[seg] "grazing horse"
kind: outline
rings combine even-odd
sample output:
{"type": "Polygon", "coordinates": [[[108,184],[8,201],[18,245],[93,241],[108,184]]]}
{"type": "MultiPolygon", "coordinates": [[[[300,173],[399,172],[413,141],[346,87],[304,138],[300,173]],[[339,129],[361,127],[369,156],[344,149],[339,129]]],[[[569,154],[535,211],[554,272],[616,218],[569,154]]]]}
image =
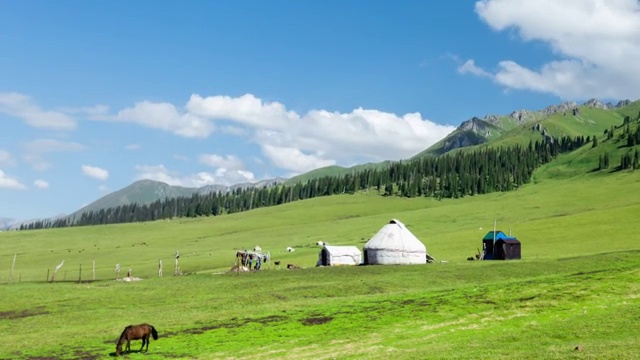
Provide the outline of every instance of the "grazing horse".
{"type": "Polygon", "coordinates": [[[158,340],[158,334],[155,328],[151,325],[144,323],[146,324],[134,325],[130,325],[126,327],[119,338],[117,342],[116,351],[116,356],[119,356],[122,352],[122,345],[126,340],[126,351],[130,353],[130,340],[142,340],[142,346],[140,350],[141,353],[146,344],[146,351],[148,351],[149,342],[149,338],[152,336],[154,340],[158,340]]]}

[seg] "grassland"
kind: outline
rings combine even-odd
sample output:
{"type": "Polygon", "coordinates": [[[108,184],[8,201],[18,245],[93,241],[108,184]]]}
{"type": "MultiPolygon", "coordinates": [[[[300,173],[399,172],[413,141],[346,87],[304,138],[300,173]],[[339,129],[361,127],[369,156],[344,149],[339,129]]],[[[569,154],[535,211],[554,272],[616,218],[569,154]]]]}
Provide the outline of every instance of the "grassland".
{"type": "Polygon", "coordinates": [[[241,359],[275,358],[282,359],[500,359],[633,358],[640,353],[638,322],[640,318],[640,243],[635,222],[640,210],[640,177],[637,172],[595,173],[569,177],[563,169],[573,158],[566,157],[537,171],[533,183],[516,191],[451,200],[384,198],[372,193],[321,198],[221,217],[164,221],[151,223],[0,233],[0,330],[2,359],[87,358],[111,358],[116,337],[129,323],[150,322],[158,328],[161,338],[151,344],[148,354],[131,353],[128,358],[241,359]],[[313,268],[319,250],[316,241],[360,246],[391,218],[399,218],[426,244],[430,254],[441,262],[421,266],[392,266],[313,268]],[[495,219],[500,229],[510,231],[522,241],[523,260],[502,262],[470,262],[465,259],[473,254],[495,219]],[[306,267],[300,270],[270,269],[253,273],[228,273],[235,249],[253,248],[256,244],[271,252],[273,259],[306,267]],[[113,281],[116,262],[145,280],[128,283],[113,281]],[[183,276],[171,276],[174,250],[179,249],[183,276]],[[55,283],[45,283],[46,273],[65,260],[55,283]],[[96,281],[77,283],[80,263],[85,281],[92,278],[91,264],[96,261],[96,281]],[[164,278],[156,277],[158,258],[165,260],[164,278]],[[14,255],[18,254],[11,284],[6,284],[14,255]],[[284,252],[287,245],[297,248],[295,252],[284,252]]]}

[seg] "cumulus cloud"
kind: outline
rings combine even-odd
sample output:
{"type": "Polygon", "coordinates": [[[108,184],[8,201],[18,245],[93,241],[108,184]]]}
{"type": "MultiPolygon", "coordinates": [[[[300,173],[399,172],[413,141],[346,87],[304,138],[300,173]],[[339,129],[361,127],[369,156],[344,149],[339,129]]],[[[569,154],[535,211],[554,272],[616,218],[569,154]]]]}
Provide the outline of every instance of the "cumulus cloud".
{"type": "Polygon", "coordinates": [[[43,180],[39,179],[37,180],[35,180],[33,184],[34,186],[40,189],[45,189],[49,188],[49,183],[43,180]]]}
{"type": "MultiPolygon", "coordinates": [[[[358,108],[348,113],[312,110],[302,115],[288,109],[280,102],[267,102],[251,94],[246,94],[239,97],[219,96],[203,97],[194,93],[182,110],[170,103],[142,102],[122,111],[106,120],[117,121],[129,121],[170,132],[183,137],[206,137],[212,134],[218,121],[222,121],[221,131],[239,136],[259,146],[267,159],[280,168],[294,172],[301,172],[332,164],[352,165],[360,161],[398,160],[409,157],[427,148],[454,130],[453,126],[440,125],[422,117],[420,113],[409,113],[401,116],[383,111],[358,108]]],[[[241,170],[243,166],[237,159],[215,155],[200,157],[200,162],[210,166],[233,170],[241,170]]]]}
{"type": "Polygon", "coordinates": [[[148,179],[163,182],[170,185],[188,187],[200,187],[208,185],[220,184],[229,186],[237,183],[252,182],[256,181],[254,174],[245,170],[231,170],[220,168],[215,173],[205,172],[201,172],[185,175],[168,169],[163,164],[158,165],[139,165],[135,167],[136,173],[135,180],[148,179]]]}
{"type": "Polygon", "coordinates": [[[204,98],[199,95],[193,94],[188,102],[186,108],[189,112],[205,118],[224,120],[230,120],[253,127],[259,127],[265,129],[280,129],[287,126],[292,122],[299,119],[299,115],[292,111],[287,111],[284,105],[278,102],[265,102],[251,94],[246,94],[236,98],[225,96],[212,96],[204,98]]]}
{"type": "Polygon", "coordinates": [[[7,150],[0,149],[0,165],[11,165],[9,166],[15,165],[15,161],[13,157],[10,152],[6,151],[7,150]]]}
{"type": "Polygon", "coordinates": [[[296,148],[281,146],[277,146],[265,144],[262,148],[265,155],[268,158],[277,166],[291,171],[295,174],[303,173],[311,170],[336,164],[336,160],[323,160],[321,154],[306,154],[296,148]]]}
{"type": "Polygon", "coordinates": [[[232,155],[221,156],[214,154],[201,154],[199,160],[200,163],[216,168],[222,168],[238,170],[239,169],[244,169],[243,161],[232,155]]]}
{"type": "Polygon", "coordinates": [[[23,94],[13,92],[7,93],[0,93],[0,112],[20,119],[28,125],[33,127],[53,130],[64,131],[72,130],[76,128],[76,121],[71,117],[63,112],[58,111],[42,110],[38,105],[34,103],[30,97],[23,94]]]}
{"type": "Polygon", "coordinates": [[[405,159],[429,147],[455,129],[455,127],[440,125],[425,119],[418,113],[406,114],[401,117],[391,113],[359,108],[349,113],[330,112],[323,110],[310,111],[298,121],[279,131],[261,130],[256,131],[254,141],[261,146],[265,156],[279,167],[296,173],[304,172],[320,167],[336,164],[350,166],[362,161],[376,161],[405,159]]]}
{"type": "Polygon", "coordinates": [[[148,127],[172,132],[183,137],[208,137],[214,130],[214,125],[210,120],[204,119],[194,114],[178,110],[173,104],[167,103],[155,103],[147,101],[136,103],[133,107],[121,110],[116,116],[103,118],[107,120],[111,120],[136,123],[148,127]]]}
{"type": "Polygon", "coordinates": [[[535,69],[528,68],[508,59],[499,62],[497,71],[493,77],[495,82],[508,88],[528,90],[554,94],[562,98],[584,99],[592,97],[616,99],[640,97],[640,62],[636,61],[640,56],[640,2],[632,0],[483,0],[476,3],[475,9],[480,18],[496,31],[514,30],[523,41],[540,41],[548,44],[558,58],[535,69]]]}
{"type": "Polygon", "coordinates": [[[4,172],[1,168],[0,171],[0,188],[14,189],[19,190],[26,190],[27,186],[22,183],[17,179],[6,174],[4,172]]]}
{"type": "Polygon", "coordinates": [[[87,165],[82,165],[81,168],[84,175],[100,180],[105,180],[109,177],[109,172],[105,169],[99,167],[87,165]]]}

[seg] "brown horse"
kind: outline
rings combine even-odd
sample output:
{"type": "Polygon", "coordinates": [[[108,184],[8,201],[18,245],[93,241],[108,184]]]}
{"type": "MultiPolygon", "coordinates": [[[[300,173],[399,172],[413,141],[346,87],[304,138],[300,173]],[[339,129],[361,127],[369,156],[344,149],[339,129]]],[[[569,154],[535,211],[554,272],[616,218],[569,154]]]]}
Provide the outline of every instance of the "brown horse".
{"type": "Polygon", "coordinates": [[[151,325],[144,323],[146,324],[134,325],[130,325],[125,328],[117,342],[116,351],[116,356],[119,356],[122,352],[122,345],[126,340],[126,351],[130,353],[130,344],[131,340],[142,340],[142,346],[140,350],[141,353],[146,344],[146,351],[148,351],[149,341],[150,336],[152,336],[154,340],[158,340],[158,334],[155,328],[151,325]]]}

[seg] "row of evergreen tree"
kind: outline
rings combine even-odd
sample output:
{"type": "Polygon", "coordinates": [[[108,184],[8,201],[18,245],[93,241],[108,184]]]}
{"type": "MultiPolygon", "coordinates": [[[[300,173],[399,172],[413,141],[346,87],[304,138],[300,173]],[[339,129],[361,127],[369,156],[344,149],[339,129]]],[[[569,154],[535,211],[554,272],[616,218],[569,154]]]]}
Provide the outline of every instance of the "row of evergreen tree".
{"type": "Polygon", "coordinates": [[[469,152],[460,151],[437,157],[423,157],[412,160],[393,162],[383,169],[371,168],[341,176],[328,176],[290,185],[281,185],[262,188],[236,189],[227,193],[217,192],[159,200],[147,205],[131,204],[84,213],[78,218],[64,218],[36,222],[21,226],[21,230],[73,226],[93,225],[150,221],[180,217],[217,216],[323,196],[342,194],[353,194],[360,191],[375,192],[384,196],[452,198],[502,191],[513,190],[529,182],[535,169],[549,162],[562,153],[570,152],[592,141],[590,137],[578,136],[572,138],[565,136],[561,138],[546,137],[543,141],[530,142],[527,146],[516,145],[508,147],[479,149],[469,152]]]}

